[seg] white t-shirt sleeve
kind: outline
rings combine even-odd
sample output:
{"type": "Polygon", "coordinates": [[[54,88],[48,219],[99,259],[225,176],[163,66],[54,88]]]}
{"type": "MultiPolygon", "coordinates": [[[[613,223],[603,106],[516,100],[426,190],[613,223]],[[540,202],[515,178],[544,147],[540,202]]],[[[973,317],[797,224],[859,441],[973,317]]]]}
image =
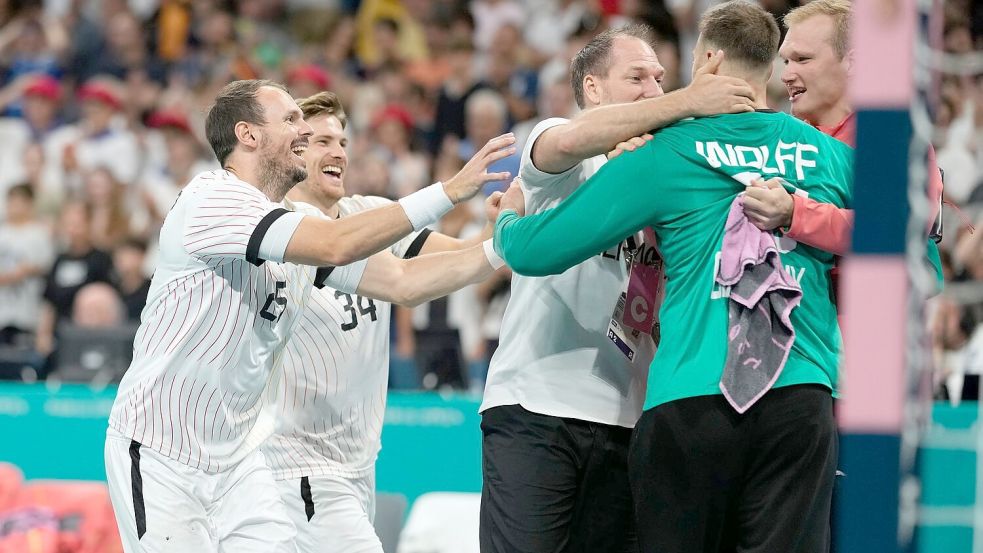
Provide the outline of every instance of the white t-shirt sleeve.
{"type": "Polygon", "coordinates": [[[288,242],[305,215],[285,209],[270,201],[257,190],[253,192],[245,187],[220,183],[213,183],[198,192],[188,206],[185,220],[183,242],[188,254],[203,260],[216,259],[244,259],[257,266],[266,261],[282,262],[288,242]]]}
{"type": "Polygon", "coordinates": [[[336,267],[322,267],[317,269],[315,275],[314,286],[320,289],[326,286],[346,293],[353,294],[357,292],[358,286],[366,268],[367,264],[367,259],[363,259],[347,265],[336,267]]]}
{"type": "Polygon", "coordinates": [[[579,164],[575,165],[566,171],[557,174],[545,172],[536,167],[532,159],[532,149],[539,137],[546,131],[554,127],[570,123],[567,118],[548,118],[538,123],[530,133],[522,152],[520,174],[524,188],[532,189],[551,184],[557,181],[565,179],[570,172],[578,168],[579,164]]]}

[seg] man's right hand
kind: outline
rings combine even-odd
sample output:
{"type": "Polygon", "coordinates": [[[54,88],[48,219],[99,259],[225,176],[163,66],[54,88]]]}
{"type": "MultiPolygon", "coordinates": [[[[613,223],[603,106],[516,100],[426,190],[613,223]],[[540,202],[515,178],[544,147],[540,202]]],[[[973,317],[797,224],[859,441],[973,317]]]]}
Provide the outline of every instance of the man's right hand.
{"type": "Polygon", "coordinates": [[[682,91],[689,101],[691,115],[696,117],[730,113],[737,113],[754,111],[754,92],[748,83],[742,79],[734,77],[717,75],[718,70],[724,57],[724,51],[718,50],[695,74],[692,82],[682,91]]]}
{"type": "Polygon", "coordinates": [[[490,140],[478,151],[456,175],[443,183],[444,191],[454,204],[472,198],[481,188],[485,183],[506,180],[511,176],[508,172],[488,173],[487,169],[493,163],[515,153],[515,136],[511,133],[506,133],[490,140]]]}

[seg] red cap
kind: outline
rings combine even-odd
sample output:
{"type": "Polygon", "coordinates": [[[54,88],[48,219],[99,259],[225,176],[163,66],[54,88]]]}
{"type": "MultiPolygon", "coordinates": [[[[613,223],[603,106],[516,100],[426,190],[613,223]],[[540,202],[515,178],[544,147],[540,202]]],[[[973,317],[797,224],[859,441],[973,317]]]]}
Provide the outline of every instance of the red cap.
{"type": "Polygon", "coordinates": [[[42,97],[51,100],[58,100],[61,93],[61,88],[58,80],[48,75],[39,75],[30,81],[23,91],[24,97],[31,96],[42,97]]]}
{"type": "Polygon", "coordinates": [[[372,126],[374,129],[387,120],[393,120],[403,125],[407,132],[411,131],[414,125],[413,118],[409,111],[401,105],[397,104],[388,104],[373,117],[372,126]]]}
{"type": "Polygon", "coordinates": [[[101,102],[114,109],[119,110],[123,107],[122,100],[114,89],[105,83],[89,81],[81,87],[79,89],[76,96],[79,101],[92,100],[101,102]]]}
{"type": "Polygon", "coordinates": [[[183,132],[190,135],[193,134],[188,118],[183,113],[172,110],[160,110],[154,112],[147,117],[146,125],[151,128],[172,128],[183,132]]]}
{"type": "Polygon", "coordinates": [[[329,74],[324,69],[317,65],[313,64],[304,64],[292,68],[287,75],[287,83],[293,83],[306,81],[314,84],[324,90],[329,89],[331,84],[331,79],[329,74]]]}

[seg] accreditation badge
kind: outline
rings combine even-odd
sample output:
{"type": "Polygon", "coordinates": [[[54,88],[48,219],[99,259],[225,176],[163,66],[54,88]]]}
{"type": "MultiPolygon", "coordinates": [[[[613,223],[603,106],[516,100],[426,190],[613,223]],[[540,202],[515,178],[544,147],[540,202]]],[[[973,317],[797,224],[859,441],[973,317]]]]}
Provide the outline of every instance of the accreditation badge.
{"type": "Polygon", "coordinates": [[[664,268],[662,258],[658,251],[656,237],[651,228],[646,228],[639,236],[629,238],[628,243],[631,251],[628,263],[629,274],[626,284],[626,288],[620,295],[609,325],[607,336],[629,360],[633,360],[635,354],[641,341],[651,339],[658,345],[660,334],[658,314],[664,295],[664,268]]]}

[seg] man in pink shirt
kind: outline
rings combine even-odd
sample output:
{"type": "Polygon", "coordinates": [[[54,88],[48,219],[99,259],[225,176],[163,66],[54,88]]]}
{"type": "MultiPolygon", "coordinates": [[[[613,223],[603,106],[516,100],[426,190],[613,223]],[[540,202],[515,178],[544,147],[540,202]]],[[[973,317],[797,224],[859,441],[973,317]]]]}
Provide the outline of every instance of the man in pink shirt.
{"type": "MultiPolygon", "coordinates": [[[[782,79],[789,93],[793,115],[851,146],[855,146],[856,119],[847,94],[847,80],[852,68],[852,53],[849,48],[850,0],[817,0],[788,12],[783,21],[788,30],[779,52],[785,63],[782,79]]],[[[775,180],[748,189],[745,201],[745,213],[754,224],[764,230],[781,228],[786,237],[842,256],[849,250],[854,211],[818,202],[802,196],[790,194],[775,180]]],[[[935,151],[930,147],[928,161],[930,212],[929,220],[933,222],[938,214],[942,189],[942,178],[935,161],[935,151]]]]}

